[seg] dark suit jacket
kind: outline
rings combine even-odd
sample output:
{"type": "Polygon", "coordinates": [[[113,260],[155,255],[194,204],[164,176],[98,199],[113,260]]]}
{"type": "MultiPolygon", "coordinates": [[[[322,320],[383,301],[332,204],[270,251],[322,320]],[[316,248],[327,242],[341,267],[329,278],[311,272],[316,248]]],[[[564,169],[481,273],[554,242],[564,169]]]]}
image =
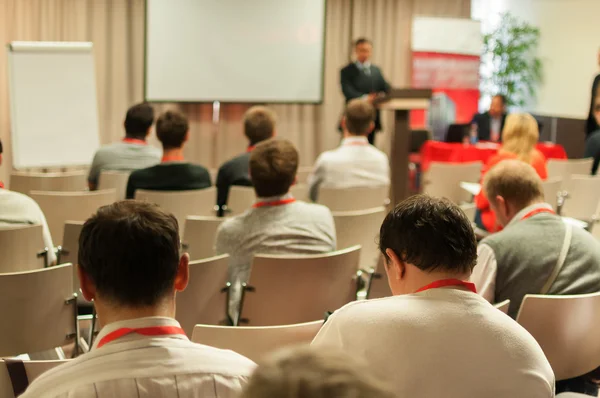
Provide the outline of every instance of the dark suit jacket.
{"type": "MultiPolygon", "coordinates": [[[[472,123],[477,124],[478,130],[478,140],[489,141],[491,138],[491,118],[489,112],[486,112],[481,114],[476,114],[473,119],[472,123]]],[[[507,114],[503,114],[501,124],[500,141],[502,138],[502,131],[504,127],[507,114]]]]}
{"type": "MultiPolygon", "coordinates": [[[[370,65],[370,76],[361,71],[355,63],[351,63],[341,69],[340,78],[342,91],[347,102],[353,99],[375,92],[389,92],[391,88],[383,76],[380,69],[374,65],[370,65]]],[[[379,111],[376,111],[375,131],[381,130],[381,125],[379,111]]]]}
{"type": "Polygon", "coordinates": [[[252,186],[249,174],[249,167],[250,151],[237,156],[223,164],[219,169],[216,182],[217,190],[217,204],[219,207],[219,212],[221,216],[222,214],[221,208],[227,204],[229,191],[231,186],[252,186]]]}
{"type": "Polygon", "coordinates": [[[163,163],[147,168],[134,171],[130,174],[127,186],[126,195],[127,199],[133,199],[137,189],[168,191],[190,190],[203,189],[211,186],[211,178],[207,169],[199,165],[195,165],[190,163],[176,162],[170,163],[163,163]]]}
{"type": "Polygon", "coordinates": [[[591,171],[591,175],[596,175],[600,161],[600,130],[597,130],[588,136],[585,142],[584,158],[594,158],[594,159],[591,171]]]}
{"type": "Polygon", "coordinates": [[[593,115],[594,102],[598,89],[600,86],[600,73],[594,80],[592,88],[590,109],[587,122],[586,123],[586,136],[588,136],[599,129],[600,127],[597,123],[593,115]]]}

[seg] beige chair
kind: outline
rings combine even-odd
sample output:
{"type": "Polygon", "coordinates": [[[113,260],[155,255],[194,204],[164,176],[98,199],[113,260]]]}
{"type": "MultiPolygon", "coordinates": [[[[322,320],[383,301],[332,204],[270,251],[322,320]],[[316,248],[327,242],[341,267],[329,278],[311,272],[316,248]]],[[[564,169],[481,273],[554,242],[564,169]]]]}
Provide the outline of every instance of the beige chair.
{"type": "Polygon", "coordinates": [[[308,178],[310,175],[312,171],[312,167],[299,167],[297,171],[296,178],[298,184],[305,184],[308,182],[308,178]]]}
{"type": "Polygon", "coordinates": [[[248,284],[243,290],[240,308],[240,323],[246,323],[250,326],[268,326],[301,323],[323,318],[326,311],[334,311],[356,298],[357,283],[356,276],[360,255],[360,247],[356,246],[339,251],[326,254],[300,256],[258,255],[254,257],[248,284]]]}
{"type": "Polygon", "coordinates": [[[58,191],[62,192],[77,191],[82,191],[87,189],[87,173],[83,170],[60,173],[43,173],[21,172],[16,171],[11,173],[9,188],[13,191],[19,192],[28,195],[32,191],[58,191]]]}
{"type": "Polygon", "coordinates": [[[188,336],[191,336],[195,325],[200,323],[208,325],[231,324],[227,321],[228,285],[228,263],[229,255],[223,255],[202,260],[190,262],[189,279],[188,286],[183,292],[179,292],[176,297],[176,318],[188,336]]]}
{"type": "Polygon", "coordinates": [[[66,345],[74,340],[77,353],[79,349],[78,338],[77,307],[75,298],[73,294],[72,267],[71,263],[39,270],[16,273],[0,274],[0,290],[4,304],[0,306],[0,357],[14,356],[19,354],[39,352],[66,345]]]}
{"type": "Polygon", "coordinates": [[[562,206],[558,206],[560,215],[588,222],[595,220],[598,214],[598,208],[600,201],[600,178],[594,176],[578,175],[572,175],[564,186],[565,190],[562,194],[566,194],[562,206]]]}
{"type": "Polygon", "coordinates": [[[241,214],[250,209],[252,205],[256,202],[256,197],[255,192],[253,187],[239,186],[231,186],[229,192],[226,216],[233,216],[241,214]]]}
{"type": "Polygon", "coordinates": [[[186,218],[189,216],[215,216],[216,190],[215,186],[205,189],[181,191],[164,191],[136,190],[134,199],[143,200],[157,204],[175,216],[179,224],[180,234],[182,234],[186,218]]]}
{"type": "Polygon", "coordinates": [[[379,255],[379,251],[377,242],[382,221],[385,217],[387,212],[385,206],[372,209],[349,212],[334,212],[333,216],[335,224],[337,237],[337,247],[342,249],[358,245],[361,245],[361,251],[359,267],[364,270],[368,270],[376,266],[379,255]]]}
{"type": "Polygon", "coordinates": [[[129,177],[131,173],[130,171],[102,171],[99,177],[98,188],[99,190],[112,189],[116,189],[116,196],[117,200],[124,200],[126,197],[126,190],[129,177]]]}
{"type": "Polygon", "coordinates": [[[389,286],[384,264],[383,254],[380,254],[377,265],[377,267],[371,270],[365,275],[366,279],[366,299],[375,299],[393,296],[389,286]]]}
{"type": "MultiPolygon", "coordinates": [[[[62,246],[59,248],[57,257],[58,264],[73,263],[73,283],[74,293],[78,293],[80,288],[79,278],[77,272],[79,242],[79,238],[84,222],[82,221],[65,221],[63,240],[62,246]]],[[[83,300],[82,296],[79,300],[83,300]]]]}
{"type": "Polygon", "coordinates": [[[214,249],[217,230],[220,225],[226,218],[192,216],[188,216],[185,221],[183,236],[183,240],[184,249],[189,255],[191,260],[199,260],[208,258],[215,255],[214,249]]]}
{"type": "Polygon", "coordinates": [[[473,203],[464,203],[459,205],[459,206],[463,211],[468,218],[472,223],[475,221],[476,207],[477,206],[473,203]]]}
{"type": "Polygon", "coordinates": [[[319,187],[318,203],[327,206],[332,212],[355,211],[370,209],[387,205],[389,201],[389,186],[385,186],[371,187],[335,188],[319,187]]]}
{"type": "Polygon", "coordinates": [[[506,314],[508,313],[508,311],[510,304],[510,300],[508,299],[501,302],[494,304],[494,307],[506,314]]]}
{"type": "Polygon", "coordinates": [[[478,162],[461,163],[432,162],[428,170],[423,175],[423,193],[436,197],[444,197],[458,204],[472,201],[472,195],[459,186],[461,182],[478,183],[481,177],[482,162],[478,162]]]}
{"type": "Polygon", "coordinates": [[[19,272],[40,269],[46,266],[42,257],[37,255],[45,250],[42,229],[42,225],[15,225],[13,226],[4,226],[0,228],[0,273],[19,272]]]}
{"type": "Polygon", "coordinates": [[[299,183],[300,184],[295,184],[291,186],[289,191],[296,200],[300,201],[309,202],[310,200],[309,190],[309,186],[307,184],[299,183]]]}
{"type": "Polygon", "coordinates": [[[222,349],[232,350],[256,362],[261,360],[270,353],[283,347],[310,343],[314,338],[323,324],[323,320],[290,325],[259,327],[234,327],[203,325],[195,325],[193,332],[192,341],[198,343],[222,349]]]}
{"type": "Polygon", "coordinates": [[[586,158],[584,159],[549,159],[547,163],[548,178],[555,178],[557,177],[562,178],[564,184],[568,181],[571,175],[590,175],[594,158],[586,158]]]}
{"type": "Polygon", "coordinates": [[[537,340],[551,365],[557,380],[562,380],[577,377],[587,373],[600,366],[600,340],[597,333],[600,328],[600,293],[580,295],[558,296],[526,295],[523,300],[516,320],[537,340]]]}
{"type": "Polygon", "coordinates": [[[62,239],[64,232],[64,225],[67,220],[85,221],[101,207],[116,202],[116,190],[107,190],[88,192],[51,192],[33,191],[29,194],[39,205],[45,215],[53,241],[54,245],[62,245],[62,239]]]}
{"type": "MultiPolygon", "coordinates": [[[[29,383],[30,384],[43,373],[57,366],[67,363],[70,360],[59,360],[37,361],[24,360],[23,363],[29,383]]],[[[11,381],[5,360],[0,359],[0,397],[5,398],[15,398],[11,381]]]]}
{"type": "Polygon", "coordinates": [[[544,200],[551,205],[555,209],[557,209],[558,201],[559,194],[561,193],[563,181],[561,177],[554,177],[542,182],[543,191],[544,195],[544,200]]]}

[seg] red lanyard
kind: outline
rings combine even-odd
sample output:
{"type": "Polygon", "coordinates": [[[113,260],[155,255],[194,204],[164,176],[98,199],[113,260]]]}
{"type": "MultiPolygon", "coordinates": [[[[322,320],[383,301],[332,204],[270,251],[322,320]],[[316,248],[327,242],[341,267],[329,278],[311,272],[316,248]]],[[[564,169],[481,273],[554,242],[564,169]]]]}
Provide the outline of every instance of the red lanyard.
{"type": "Polygon", "coordinates": [[[439,280],[418,289],[415,293],[418,293],[427,290],[446,287],[451,286],[456,286],[463,287],[469,290],[474,293],[477,293],[475,284],[473,283],[457,279],[445,279],[443,280],[439,280]]]}
{"type": "Polygon", "coordinates": [[[180,161],[184,161],[184,160],[183,156],[163,156],[161,160],[162,163],[167,162],[180,161]]]}
{"type": "Polygon", "coordinates": [[[343,146],[366,146],[371,145],[367,142],[359,141],[351,141],[343,143],[343,146]]]}
{"type": "Polygon", "coordinates": [[[252,152],[255,148],[257,146],[253,145],[251,146],[249,146],[246,151],[247,153],[252,152]]]}
{"type": "Polygon", "coordinates": [[[126,143],[142,145],[147,145],[147,142],[143,140],[139,139],[129,138],[125,138],[121,141],[125,143],[126,143]]]}
{"type": "Polygon", "coordinates": [[[266,207],[285,205],[288,204],[293,203],[297,200],[294,198],[290,198],[286,199],[268,202],[258,202],[253,205],[253,208],[257,208],[266,207]]]}
{"type": "Polygon", "coordinates": [[[530,218],[535,215],[542,213],[547,213],[554,214],[556,213],[552,210],[547,208],[537,208],[539,209],[535,209],[529,212],[522,217],[521,220],[524,220],[530,218]]]}
{"type": "Polygon", "coordinates": [[[126,335],[134,333],[139,334],[145,336],[154,336],[177,335],[185,335],[185,332],[182,328],[174,326],[158,326],[154,327],[134,328],[121,328],[109,333],[101,339],[98,343],[97,348],[99,348],[106,344],[114,341],[126,335]]]}

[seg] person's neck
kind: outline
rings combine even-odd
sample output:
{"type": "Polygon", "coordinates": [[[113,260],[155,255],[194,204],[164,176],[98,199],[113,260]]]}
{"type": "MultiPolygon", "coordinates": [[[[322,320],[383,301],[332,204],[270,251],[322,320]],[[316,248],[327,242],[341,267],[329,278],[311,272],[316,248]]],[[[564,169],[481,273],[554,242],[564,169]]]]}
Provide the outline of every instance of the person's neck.
{"type": "Polygon", "coordinates": [[[514,206],[509,203],[509,208],[510,212],[508,220],[506,224],[508,224],[513,221],[516,217],[522,213],[527,209],[537,206],[545,204],[545,201],[541,199],[538,199],[531,202],[525,206],[523,207],[518,207],[514,206]]]}
{"type": "Polygon", "coordinates": [[[94,304],[98,317],[99,322],[101,327],[111,323],[147,317],[167,317],[174,318],[175,312],[174,300],[166,300],[154,306],[138,307],[119,306],[105,303],[101,300],[95,299],[94,304]]]}
{"type": "Polygon", "coordinates": [[[141,141],[146,142],[146,137],[140,137],[128,136],[126,135],[124,139],[126,140],[130,140],[141,141]]]}
{"type": "Polygon", "coordinates": [[[367,139],[367,135],[358,135],[352,134],[346,130],[344,130],[343,133],[343,137],[344,139],[349,138],[363,138],[367,139]]]}
{"type": "Polygon", "coordinates": [[[174,148],[164,149],[163,147],[163,159],[165,158],[180,159],[184,159],[183,148],[181,147],[179,148],[174,148]]]}
{"type": "MultiPolygon", "coordinates": [[[[407,284],[408,293],[413,293],[420,289],[437,281],[451,279],[456,279],[464,281],[468,281],[470,277],[470,273],[466,273],[460,274],[449,272],[436,272],[430,273],[422,272],[418,277],[414,278],[411,282],[407,284]]],[[[462,289],[460,286],[451,286],[447,288],[455,288],[462,289]]]]}

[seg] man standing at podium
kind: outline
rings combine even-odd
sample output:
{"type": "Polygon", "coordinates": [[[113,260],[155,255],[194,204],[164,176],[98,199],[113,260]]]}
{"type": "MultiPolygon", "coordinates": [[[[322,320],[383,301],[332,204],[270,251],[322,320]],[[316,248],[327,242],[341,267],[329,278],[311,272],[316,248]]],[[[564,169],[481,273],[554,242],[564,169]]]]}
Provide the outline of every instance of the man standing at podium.
{"type": "MultiPolygon", "coordinates": [[[[371,64],[370,60],[372,52],[372,44],[367,38],[360,38],[354,43],[355,61],[350,63],[342,69],[340,74],[342,91],[347,103],[351,100],[357,98],[363,98],[368,100],[372,103],[374,99],[381,94],[389,92],[391,88],[383,76],[381,70],[376,66],[371,64]]],[[[374,144],[375,133],[381,130],[381,124],[379,111],[376,111],[375,124],[373,131],[369,134],[368,139],[370,144],[374,144]]]]}

